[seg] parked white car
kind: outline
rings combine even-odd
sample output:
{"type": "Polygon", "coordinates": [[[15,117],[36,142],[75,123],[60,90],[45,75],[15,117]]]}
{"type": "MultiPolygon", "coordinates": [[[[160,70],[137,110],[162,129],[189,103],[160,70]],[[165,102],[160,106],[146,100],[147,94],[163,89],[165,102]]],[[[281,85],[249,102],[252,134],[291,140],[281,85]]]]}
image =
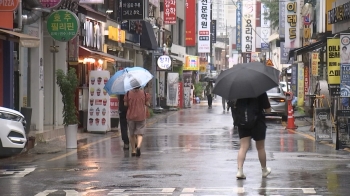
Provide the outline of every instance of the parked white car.
{"type": "Polygon", "coordinates": [[[25,120],[24,116],[19,112],[18,111],[2,107],[0,107],[0,155],[1,157],[10,156],[17,154],[19,154],[24,148],[27,141],[25,130],[26,121],[25,120]]]}

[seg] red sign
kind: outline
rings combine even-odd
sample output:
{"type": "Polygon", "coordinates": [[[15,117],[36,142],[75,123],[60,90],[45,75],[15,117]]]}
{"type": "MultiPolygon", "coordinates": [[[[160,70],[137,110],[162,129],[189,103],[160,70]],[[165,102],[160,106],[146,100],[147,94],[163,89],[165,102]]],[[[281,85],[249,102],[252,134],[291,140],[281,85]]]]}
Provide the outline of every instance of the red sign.
{"type": "Polygon", "coordinates": [[[179,108],[183,108],[183,84],[184,83],[180,82],[178,84],[178,106],[179,108]]]}
{"type": "Polygon", "coordinates": [[[113,118],[117,118],[119,115],[119,102],[118,97],[110,97],[110,117],[113,118]]]}
{"type": "Polygon", "coordinates": [[[195,36],[196,30],[196,1],[194,0],[186,0],[186,37],[186,41],[185,45],[188,46],[195,46],[196,44],[196,34],[195,36]]]}
{"type": "Polygon", "coordinates": [[[176,24],[176,0],[164,0],[164,24],[176,24]]]}
{"type": "Polygon", "coordinates": [[[0,11],[12,11],[16,10],[19,4],[19,0],[3,0],[1,1],[0,2],[0,11]]]}

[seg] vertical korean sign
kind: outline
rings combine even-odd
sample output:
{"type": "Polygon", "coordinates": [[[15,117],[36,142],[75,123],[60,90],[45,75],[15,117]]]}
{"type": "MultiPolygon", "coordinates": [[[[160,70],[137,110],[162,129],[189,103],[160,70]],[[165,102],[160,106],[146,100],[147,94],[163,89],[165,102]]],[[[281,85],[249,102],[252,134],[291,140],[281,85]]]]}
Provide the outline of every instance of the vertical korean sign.
{"type": "Polygon", "coordinates": [[[296,48],[300,47],[300,17],[300,8],[299,10],[300,5],[300,1],[298,0],[287,0],[286,3],[285,8],[284,8],[286,12],[285,17],[285,47],[288,48],[296,48]]]}
{"type": "Polygon", "coordinates": [[[271,25],[270,20],[269,20],[266,18],[269,14],[269,8],[263,3],[261,3],[261,50],[264,51],[269,51],[269,43],[268,39],[271,33],[271,25]]]}
{"type": "Polygon", "coordinates": [[[297,104],[299,106],[303,106],[304,104],[304,90],[305,92],[304,85],[304,74],[305,76],[304,69],[304,64],[302,63],[298,63],[298,73],[297,78],[298,78],[297,95],[298,99],[297,104]]]}
{"type": "Polygon", "coordinates": [[[176,0],[164,0],[164,24],[176,24],[176,0]]]}
{"type": "Polygon", "coordinates": [[[311,61],[312,73],[313,76],[317,76],[319,75],[318,70],[319,57],[319,53],[318,52],[314,52],[310,55],[312,55],[311,61]]]}
{"type": "Polygon", "coordinates": [[[210,53],[210,11],[211,13],[210,7],[210,3],[208,3],[208,0],[199,0],[198,3],[198,19],[197,17],[198,23],[198,53],[210,53]]]}
{"type": "Polygon", "coordinates": [[[242,27],[243,25],[242,34],[242,52],[255,52],[256,46],[255,47],[256,37],[255,31],[256,15],[256,0],[244,0],[243,3],[242,10],[243,14],[242,27]]]}
{"type": "Polygon", "coordinates": [[[186,46],[195,46],[196,44],[196,27],[195,29],[196,23],[196,11],[195,13],[196,4],[195,0],[186,0],[186,46]]]}
{"type": "Polygon", "coordinates": [[[340,39],[338,38],[331,38],[327,39],[327,62],[328,80],[328,84],[340,84],[340,39]]]}
{"type": "Polygon", "coordinates": [[[242,51],[242,20],[242,2],[239,0],[238,0],[236,4],[236,35],[236,50],[240,52],[241,51],[242,51]]]}
{"type": "Polygon", "coordinates": [[[286,15],[286,11],[285,6],[286,5],[285,0],[279,0],[279,36],[280,38],[284,38],[285,36],[285,24],[286,18],[285,20],[286,15]]]}
{"type": "Polygon", "coordinates": [[[349,34],[344,33],[340,34],[340,50],[341,48],[340,54],[341,72],[340,71],[341,80],[340,87],[341,97],[350,97],[350,34],[349,34]]]}
{"type": "Polygon", "coordinates": [[[145,8],[144,0],[121,0],[121,6],[122,4],[121,12],[121,16],[122,20],[143,20],[145,17],[145,12],[144,8],[145,8]]]}
{"type": "Polygon", "coordinates": [[[72,12],[68,10],[59,10],[54,12],[48,17],[47,22],[47,29],[50,36],[54,39],[61,42],[67,42],[71,40],[76,37],[79,29],[79,25],[80,23],[78,18],[75,13],[72,12]]]}
{"type": "Polygon", "coordinates": [[[211,23],[211,33],[212,31],[211,37],[211,41],[212,43],[216,43],[216,23],[217,25],[216,20],[212,20],[211,23]]]}
{"type": "Polygon", "coordinates": [[[290,49],[285,47],[285,42],[280,42],[280,56],[281,54],[280,63],[283,64],[288,64],[289,61],[288,56],[289,58],[289,53],[290,49]]]}

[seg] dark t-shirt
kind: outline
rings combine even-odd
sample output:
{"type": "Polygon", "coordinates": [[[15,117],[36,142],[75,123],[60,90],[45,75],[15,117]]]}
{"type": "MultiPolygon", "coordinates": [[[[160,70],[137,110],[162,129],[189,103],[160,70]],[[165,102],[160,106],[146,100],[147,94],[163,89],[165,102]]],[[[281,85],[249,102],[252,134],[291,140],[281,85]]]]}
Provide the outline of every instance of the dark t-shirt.
{"type": "Polygon", "coordinates": [[[127,112],[127,108],[124,104],[124,95],[119,95],[119,111],[121,112],[125,112],[126,113],[127,112]]]}
{"type": "Polygon", "coordinates": [[[264,109],[267,109],[271,107],[268,97],[266,92],[262,94],[257,98],[259,102],[259,109],[262,113],[264,109]]]}

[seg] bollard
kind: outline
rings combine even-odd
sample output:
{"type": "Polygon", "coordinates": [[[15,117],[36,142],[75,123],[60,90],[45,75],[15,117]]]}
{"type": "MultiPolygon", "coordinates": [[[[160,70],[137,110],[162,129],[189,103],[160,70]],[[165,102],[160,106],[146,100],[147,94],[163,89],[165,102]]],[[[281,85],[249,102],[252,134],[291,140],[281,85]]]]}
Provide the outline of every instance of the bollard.
{"type": "Polygon", "coordinates": [[[286,129],[297,129],[297,125],[296,127],[295,124],[294,112],[292,104],[293,96],[292,92],[287,92],[286,94],[288,106],[288,116],[286,129]]]}

